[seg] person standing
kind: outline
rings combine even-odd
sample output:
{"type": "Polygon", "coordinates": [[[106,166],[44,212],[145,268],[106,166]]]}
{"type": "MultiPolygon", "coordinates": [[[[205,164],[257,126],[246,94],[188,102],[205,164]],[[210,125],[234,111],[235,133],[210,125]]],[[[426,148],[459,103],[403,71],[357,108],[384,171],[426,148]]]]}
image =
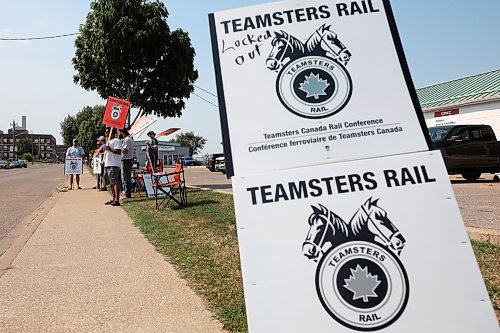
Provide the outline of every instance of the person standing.
{"type": "Polygon", "coordinates": [[[121,178],[120,174],[121,160],[121,154],[122,148],[121,141],[117,138],[116,134],[107,144],[105,148],[104,163],[105,171],[108,177],[112,195],[112,199],[104,203],[107,205],[120,206],[119,198],[120,192],[120,188],[121,178]]]}
{"type": "Polygon", "coordinates": [[[122,139],[122,151],[121,164],[122,178],[123,190],[125,193],[126,198],[131,198],[132,176],[131,178],[132,170],[133,160],[135,144],[133,139],[131,138],[128,129],[124,129],[120,131],[120,136],[122,139]]]}
{"type": "MultiPolygon", "coordinates": [[[[73,158],[78,157],[83,159],[85,155],[84,149],[80,146],[78,145],[78,141],[76,138],[72,140],[73,145],[67,149],[66,156],[68,158],[73,158]]],[[[70,190],[73,190],[73,174],[70,175],[69,186],[70,190]]],[[[76,176],[77,189],[81,189],[80,184],[80,176],[78,173],[76,176]]]]}
{"type": "Polygon", "coordinates": [[[155,137],[156,133],[154,131],[150,131],[146,134],[151,138],[147,141],[146,140],[147,147],[147,151],[146,149],[147,154],[149,157],[149,161],[152,165],[152,169],[153,171],[157,168],[158,154],[158,141],[155,137]]]}

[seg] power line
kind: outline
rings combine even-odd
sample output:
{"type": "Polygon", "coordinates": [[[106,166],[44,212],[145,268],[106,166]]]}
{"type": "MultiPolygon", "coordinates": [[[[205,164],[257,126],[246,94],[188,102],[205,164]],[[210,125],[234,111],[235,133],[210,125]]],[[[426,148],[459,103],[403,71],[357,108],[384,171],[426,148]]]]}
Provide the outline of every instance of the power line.
{"type": "Polygon", "coordinates": [[[195,85],[193,86],[205,92],[206,93],[207,93],[215,97],[219,97],[218,96],[202,88],[195,85]]]}
{"type": "Polygon", "coordinates": [[[0,38],[0,41],[21,41],[38,40],[51,39],[65,37],[81,34],[79,33],[73,33],[69,34],[57,35],[52,36],[36,37],[16,38],[0,38]]]}
{"type": "Polygon", "coordinates": [[[202,97],[197,94],[193,92],[194,95],[208,103],[218,108],[218,105],[215,104],[202,97]]]}

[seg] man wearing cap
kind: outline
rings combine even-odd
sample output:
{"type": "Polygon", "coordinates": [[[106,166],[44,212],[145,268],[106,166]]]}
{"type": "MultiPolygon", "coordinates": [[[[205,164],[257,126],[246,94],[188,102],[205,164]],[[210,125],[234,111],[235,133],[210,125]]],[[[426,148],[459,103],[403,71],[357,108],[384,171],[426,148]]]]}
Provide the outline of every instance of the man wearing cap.
{"type": "MultiPolygon", "coordinates": [[[[66,156],[68,158],[72,158],[77,157],[81,158],[85,157],[85,153],[83,148],[78,144],[78,140],[76,138],[72,140],[73,145],[67,149],[66,156]]],[[[81,189],[80,184],[80,176],[78,173],[76,176],[77,189],[81,189]]],[[[73,187],[73,174],[71,174],[70,177],[69,187],[72,191],[73,187]]]]}
{"type": "Polygon", "coordinates": [[[112,199],[104,203],[107,205],[120,206],[119,200],[121,178],[120,174],[121,162],[121,157],[122,145],[120,140],[114,136],[106,145],[104,157],[104,162],[105,172],[107,173],[110,185],[112,195],[112,199]]]}
{"type": "Polygon", "coordinates": [[[131,198],[131,194],[132,178],[131,179],[133,161],[134,151],[135,144],[133,140],[130,136],[128,129],[124,129],[120,131],[120,137],[122,140],[122,153],[121,162],[122,182],[123,190],[125,193],[126,198],[131,198]]]}
{"type": "Polygon", "coordinates": [[[151,162],[152,164],[152,168],[153,170],[157,168],[158,152],[158,141],[155,137],[156,133],[154,131],[150,131],[146,134],[151,138],[145,143],[147,144],[147,148],[146,152],[149,157],[150,164],[151,162]]]}

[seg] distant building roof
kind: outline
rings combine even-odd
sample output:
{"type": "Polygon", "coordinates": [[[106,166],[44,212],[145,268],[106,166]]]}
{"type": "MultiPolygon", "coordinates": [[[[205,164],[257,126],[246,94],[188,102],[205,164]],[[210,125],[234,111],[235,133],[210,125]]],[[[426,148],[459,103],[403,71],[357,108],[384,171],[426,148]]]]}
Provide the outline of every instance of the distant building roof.
{"type": "Polygon", "coordinates": [[[424,110],[448,107],[454,107],[463,105],[483,102],[493,100],[500,100],[500,69],[455,80],[417,89],[417,93],[422,109],[424,110]]]}

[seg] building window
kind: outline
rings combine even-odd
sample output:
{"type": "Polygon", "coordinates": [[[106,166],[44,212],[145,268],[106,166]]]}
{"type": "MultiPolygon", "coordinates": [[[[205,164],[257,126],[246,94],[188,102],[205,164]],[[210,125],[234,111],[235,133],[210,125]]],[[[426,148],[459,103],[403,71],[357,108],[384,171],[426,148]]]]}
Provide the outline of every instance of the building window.
{"type": "Polygon", "coordinates": [[[9,140],[9,143],[13,143],[13,139],[11,137],[9,140]]]}

